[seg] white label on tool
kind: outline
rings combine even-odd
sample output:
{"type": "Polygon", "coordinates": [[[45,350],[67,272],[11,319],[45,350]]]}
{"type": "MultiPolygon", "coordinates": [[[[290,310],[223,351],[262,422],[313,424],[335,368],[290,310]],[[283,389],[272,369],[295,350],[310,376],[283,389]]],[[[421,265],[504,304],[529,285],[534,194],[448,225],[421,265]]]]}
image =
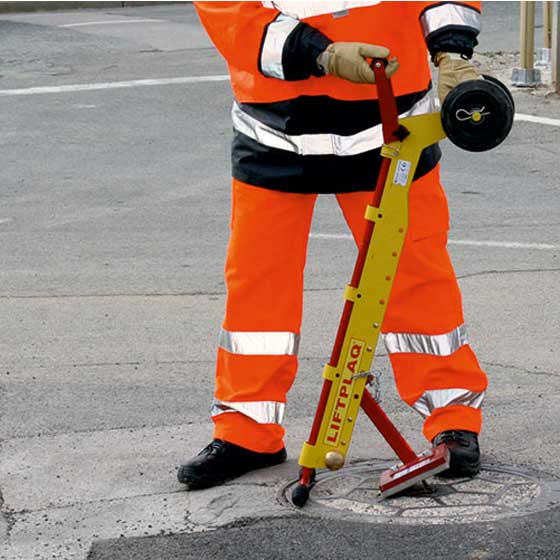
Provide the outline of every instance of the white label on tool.
{"type": "Polygon", "coordinates": [[[393,183],[398,185],[405,186],[407,185],[410,172],[411,168],[411,162],[404,160],[398,160],[393,181],[393,183]]]}
{"type": "Polygon", "coordinates": [[[430,463],[430,459],[425,459],[425,460],[399,471],[398,471],[394,474],[393,479],[398,479],[408,474],[421,468],[430,463]]]}

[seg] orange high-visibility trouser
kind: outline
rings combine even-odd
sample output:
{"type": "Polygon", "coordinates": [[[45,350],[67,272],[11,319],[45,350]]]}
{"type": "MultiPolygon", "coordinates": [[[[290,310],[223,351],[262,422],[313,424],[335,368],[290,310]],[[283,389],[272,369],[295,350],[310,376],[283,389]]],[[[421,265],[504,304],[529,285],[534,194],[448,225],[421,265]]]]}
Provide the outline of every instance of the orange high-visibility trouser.
{"type": "MultiPolygon", "coordinates": [[[[274,452],[282,448],[284,431],[281,420],[287,393],[294,381],[297,369],[297,351],[302,314],[303,276],[310,225],[317,195],[288,193],[255,187],[233,180],[231,232],[226,264],[227,303],[217,359],[215,398],[212,415],[215,426],[214,436],[258,452],[274,452]]],[[[460,292],[446,248],[448,223],[447,202],[439,181],[439,166],[412,184],[409,208],[409,227],[382,330],[401,398],[424,416],[424,434],[430,442],[440,431],[456,429],[480,432],[482,422],[481,407],[487,379],[467,341],[460,292]]],[[[360,242],[365,224],[364,213],[372,193],[356,192],[335,195],[356,242],[360,242]]]]}

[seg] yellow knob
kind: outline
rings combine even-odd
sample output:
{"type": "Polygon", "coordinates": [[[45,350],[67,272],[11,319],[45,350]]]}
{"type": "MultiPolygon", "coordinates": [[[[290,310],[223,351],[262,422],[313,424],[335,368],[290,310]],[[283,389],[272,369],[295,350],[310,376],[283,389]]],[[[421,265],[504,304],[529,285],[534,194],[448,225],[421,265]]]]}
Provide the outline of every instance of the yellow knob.
{"type": "Polygon", "coordinates": [[[325,464],[328,469],[333,470],[338,470],[344,466],[345,458],[343,454],[337,451],[328,451],[325,456],[325,464]]]}
{"type": "Polygon", "coordinates": [[[475,111],[472,115],[472,117],[471,117],[474,122],[480,122],[482,118],[482,116],[481,112],[477,111],[475,111]]]}

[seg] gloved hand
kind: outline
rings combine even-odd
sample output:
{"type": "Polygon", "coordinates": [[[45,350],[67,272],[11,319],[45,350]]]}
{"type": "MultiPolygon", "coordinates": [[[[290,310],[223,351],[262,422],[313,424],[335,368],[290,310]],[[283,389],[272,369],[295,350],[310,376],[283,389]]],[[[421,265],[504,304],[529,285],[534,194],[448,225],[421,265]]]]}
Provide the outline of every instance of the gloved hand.
{"type": "MultiPolygon", "coordinates": [[[[326,50],[321,53],[317,59],[318,66],[327,74],[331,75],[357,83],[375,83],[375,75],[366,58],[380,58],[384,59],[388,58],[390,51],[385,47],[365,43],[349,42],[334,42],[329,45],[326,50]]],[[[398,63],[396,58],[392,58],[389,62],[385,70],[388,77],[392,76],[398,68],[398,63]]]]}
{"type": "Polygon", "coordinates": [[[441,104],[443,104],[444,99],[451,90],[460,83],[468,80],[479,79],[481,78],[480,74],[468,60],[460,59],[452,59],[448,53],[437,53],[434,58],[434,64],[439,69],[438,78],[438,96],[441,104]]]}

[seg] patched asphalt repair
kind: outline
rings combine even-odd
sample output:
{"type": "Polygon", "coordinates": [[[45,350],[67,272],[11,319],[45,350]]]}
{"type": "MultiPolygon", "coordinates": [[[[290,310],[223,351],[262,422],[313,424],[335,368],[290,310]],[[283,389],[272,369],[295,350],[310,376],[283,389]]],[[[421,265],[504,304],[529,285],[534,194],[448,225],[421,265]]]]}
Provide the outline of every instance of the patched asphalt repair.
{"type": "Polygon", "coordinates": [[[392,560],[412,558],[438,558],[483,560],[490,559],[554,559],[560,557],[560,509],[556,509],[531,516],[507,519],[498,523],[410,527],[388,524],[383,525],[312,518],[296,515],[270,520],[249,519],[239,521],[231,526],[210,532],[129,539],[117,539],[94,542],[87,560],[178,560],[203,559],[208,560],[285,559],[314,560],[318,558],[362,558],[392,560]]]}

